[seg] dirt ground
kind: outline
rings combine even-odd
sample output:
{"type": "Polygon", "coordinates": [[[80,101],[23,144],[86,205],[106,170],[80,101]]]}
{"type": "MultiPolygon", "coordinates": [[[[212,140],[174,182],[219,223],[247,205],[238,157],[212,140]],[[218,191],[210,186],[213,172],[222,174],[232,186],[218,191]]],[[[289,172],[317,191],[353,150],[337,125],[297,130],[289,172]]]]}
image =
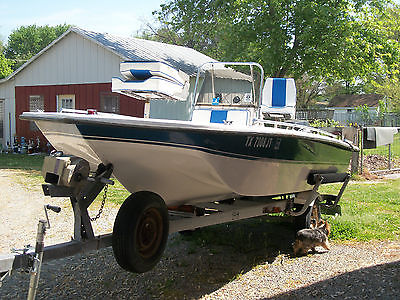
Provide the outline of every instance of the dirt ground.
{"type": "MultiPolygon", "coordinates": [[[[171,235],[165,252],[159,264],[149,272],[141,274],[132,274],[121,269],[115,261],[110,248],[91,253],[43,263],[37,299],[190,299],[333,299],[397,299],[400,292],[400,242],[332,243],[332,250],[298,258],[293,257],[291,247],[294,234],[290,226],[278,224],[272,226],[261,219],[255,222],[237,222],[213,228],[196,243],[177,234],[171,235]],[[243,248],[213,241],[228,241],[234,234],[243,248]]],[[[13,247],[19,248],[28,243],[34,246],[38,219],[44,217],[43,205],[49,203],[63,207],[60,214],[50,213],[51,228],[46,237],[46,245],[69,240],[73,229],[73,217],[68,199],[58,198],[51,199],[43,196],[40,186],[35,185],[21,171],[0,170],[0,221],[0,253],[8,252],[13,247]]],[[[0,290],[0,299],[25,299],[29,282],[28,274],[18,272],[5,279],[0,290]]],[[[118,208],[107,203],[100,222],[93,223],[96,234],[110,232],[118,208]]],[[[95,215],[97,211],[96,206],[90,214],[95,215]]]]}
{"type": "MultiPolygon", "coordinates": [[[[45,219],[44,205],[49,204],[61,207],[62,211],[58,214],[51,212],[48,213],[51,227],[47,232],[45,242],[49,245],[70,240],[73,233],[73,215],[69,199],[67,198],[52,198],[44,196],[40,185],[38,186],[34,180],[30,180],[25,172],[17,170],[10,170],[0,169],[0,185],[1,189],[0,198],[0,219],[2,223],[0,227],[0,253],[8,253],[13,248],[19,249],[28,244],[34,246],[36,237],[37,226],[39,219],[45,219]]],[[[117,207],[109,205],[107,210],[104,214],[101,222],[95,222],[94,225],[95,232],[102,233],[112,232],[112,226],[115,215],[117,212],[117,207]]],[[[95,215],[97,207],[94,205],[92,215],[95,215]]]]}

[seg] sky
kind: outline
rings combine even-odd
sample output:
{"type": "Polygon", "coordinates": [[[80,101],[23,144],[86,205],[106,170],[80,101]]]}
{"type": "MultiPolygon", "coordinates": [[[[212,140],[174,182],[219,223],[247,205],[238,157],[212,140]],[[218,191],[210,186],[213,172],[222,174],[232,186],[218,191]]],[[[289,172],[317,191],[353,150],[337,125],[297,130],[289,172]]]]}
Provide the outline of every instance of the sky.
{"type": "Polygon", "coordinates": [[[34,24],[39,26],[46,25],[52,26],[64,23],[77,26],[81,28],[93,31],[112,34],[124,37],[129,37],[136,33],[145,23],[153,21],[152,11],[157,10],[165,0],[119,0],[115,1],[105,0],[68,0],[64,1],[52,0],[0,0],[0,38],[5,44],[10,33],[19,27],[34,24]]]}

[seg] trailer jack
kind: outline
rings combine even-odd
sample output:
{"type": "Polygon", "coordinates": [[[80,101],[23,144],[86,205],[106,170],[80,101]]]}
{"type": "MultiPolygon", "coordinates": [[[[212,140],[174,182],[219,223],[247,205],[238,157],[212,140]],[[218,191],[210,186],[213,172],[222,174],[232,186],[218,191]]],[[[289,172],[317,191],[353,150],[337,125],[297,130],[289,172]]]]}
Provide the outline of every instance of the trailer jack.
{"type": "MultiPolygon", "coordinates": [[[[20,269],[27,270],[30,274],[30,280],[28,294],[28,299],[35,299],[37,289],[40,275],[41,266],[42,262],[53,260],[91,251],[111,246],[112,240],[112,234],[108,234],[95,236],[89,215],[87,210],[105,186],[114,183],[110,178],[113,168],[111,164],[107,165],[100,164],[94,174],[84,176],[79,172],[85,164],[80,160],[73,158],[64,165],[64,172],[58,170],[59,178],[49,172],[44,174],[50,183],[41,185],[45,196],[56,197],[69,197],[71,202],[74,214],[74,236],[71,241],[54,245],[44,247],[44,239],[46,230],[50,228],[50,224],[47,211],[60,212],[61,208],[49,205],[45,205],[45,210],[46,220],[40,219],[38,224],[36,241],[36,245],[34,249],[29,245],[19,250],[14,250],[12,254],[0,255],[0,287],[3,280],[14,271],[20,269]]],[[[55,170],[54,166],[62,165],[66,158],[58,156],[54,156],[49,160],[60,160],[48,169],[55,170]]]]}

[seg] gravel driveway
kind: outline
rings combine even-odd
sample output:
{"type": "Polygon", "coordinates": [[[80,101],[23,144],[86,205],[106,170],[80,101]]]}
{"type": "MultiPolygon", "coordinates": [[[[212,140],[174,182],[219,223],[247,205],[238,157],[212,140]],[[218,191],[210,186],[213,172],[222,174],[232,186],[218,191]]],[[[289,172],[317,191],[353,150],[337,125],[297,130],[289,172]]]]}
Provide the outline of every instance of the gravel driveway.
{"type": "MultiPolygon", "coordinates": [[[[207,234],[198,236],[197,240],[184,238],[177,234],[170,236],[165,255],[161,261],[152,271],[142,274],[131,274],[121,270],[114,259],[110,248],[85,255],[79,255],[43,264],[37,299],[149,299],[156,298],[179,299],[260,299],[268,298],[279,299],[358,299],[369,298],[399,299],[400,289],[400,242],[383,242],[332,244],[332,251],[299,258],[291,257],[292,228],[286,224],[266,223],[260,218],[255,221],[228,224],[206,229],[207,234]],[[215,243],[215,238],[225,242],[230,238],[248,246],[243,248],[222,243],[215,243]]],[[[37,220],[39,216],[43,216],[42,207],[49,200],[41,195],[40,187],[31,186],[26,189],[27,177],[18,171],[0,170],[0,220],[2,221],[0,246],[1,252],[7,252],[12,247],[19,247],[27,242],[34,243],[37,220]]],[[[51,214],[52,227],[45,238],[47,244],[68,240],[72,232],[72,216],[67,199],[56,199],[53,204],[61,205],[64,209],[59,215],[51,214]]],[[[17,272],[5,280],[0,290],[0,299],[26,299],[29,278],[27,274],[17,272]]],[[[111,230],[117,207],[108,205],[105,210],[105,214],[95,226],[97,233],[105,233],[111,230]]]]}

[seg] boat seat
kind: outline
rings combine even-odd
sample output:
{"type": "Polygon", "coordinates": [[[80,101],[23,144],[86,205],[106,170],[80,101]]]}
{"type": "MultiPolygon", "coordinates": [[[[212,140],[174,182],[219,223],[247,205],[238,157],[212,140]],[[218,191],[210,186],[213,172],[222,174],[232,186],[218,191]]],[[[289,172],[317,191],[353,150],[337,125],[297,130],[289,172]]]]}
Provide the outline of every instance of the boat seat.
{"type": "Polygon", "coordinates": [[[290,115],[291,119],[295,119],[296,94],[296,90],[295,83],[294,79],[286,78],[267,78],[263,90],[263,94],[261,110],[264,115],[269,114],[273,114],[290,115]]]}
{"type": "Polygon", "coordinates": [[[115,77],[112,78],[112,92],[117,92],[141,100],[175,100],[186,101],[189,94],[189,76],[182,72],[173,68],[166,63],[154,61],[149,61],[145,62],[122,62],[120,65],[120,71],[123,78],[115,77]]]}

